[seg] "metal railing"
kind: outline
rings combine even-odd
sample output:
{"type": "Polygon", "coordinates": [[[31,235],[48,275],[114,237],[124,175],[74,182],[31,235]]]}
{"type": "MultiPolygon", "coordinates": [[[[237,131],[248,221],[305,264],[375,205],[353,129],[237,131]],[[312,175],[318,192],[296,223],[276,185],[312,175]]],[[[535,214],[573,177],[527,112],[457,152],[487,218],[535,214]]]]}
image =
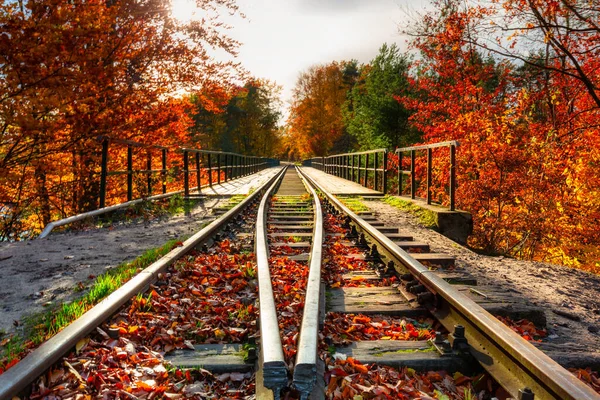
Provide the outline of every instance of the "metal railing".
{"type": "MultiPolygon", "coordinates": [[[[159,175],[163,194],[167,193],[167,178],[171,176],[176,182],[183,172],[183,187],[186,198],[190,195],[190,191],[195,188],[190,187],[190,174],[195,174],[196,182],[195,189],[200,193],[203,180],[210,186],[255,173],[270,166],[278,165],[277,160],[261,157],[247,156],[234,153],[186,148],[170,149],[164,146],[150,145],[133,141],[102,136],[97,139],[102,143],[101,158],[101,168],[99,190],[99,208],[105,208],[108,189],[108,176],[127,175],[127,201],[132,201],[134,196],[134,175],[146,175],[145,182],[145,197],[152,197],[153,187],[153,177],[159,175]],[[110,170],[109,165],[110,154],[109,150],[111,145],[124,146],[127,152],[126,168],[110,170]],[[145,169],[134,168],[134,163],[140,164],[139,156],[134,160],[134,149],[142,149],[142,161],[145,169]],[[160,153],[161,169],[153,169],[153,158],[155,161],[156,153],[160,153]],[[194,167],[189,166],[192,162],[194,167]]],[[[181,188],[180,182],[176,187],[181,188]]]]}
{"type": "MultiPolygon", "coordinates": [[[[304,161],[302,165],[313,167],[333,175],[358,183],[368,188],[369,177],[372,177],[373,189],[387,194],[390,176],[389,153],[386,149],[377,149],[375,150],[352,153],[337,154],[325,157],[312,158],[304,161]]],[[[428,205],[432,203],[433,169],[433,148],[449,147],[450,152],[449,159],[449,175],[447,188],[449,200],[449,209],[454,212],[456,205],[456,148],[459,144],[457,140],[438,143],[400,148],[391,153],[398,156],[398,168],[397,175],[398,183],[397,196],[403,196],[403,176],[408,176],[410,183],[410,199],[416,199],[417,185],[417,156],[424,151],[427,158],[426,177],[426,195],[425,199],[428,205]],[[405,153],[410,153],[410,170],[402,170],[403,157],[405,153]]]]}
{"type": "Polygon", "coordinates": [[[352,153],[346,153],[333,155],[326,157],[318,157],[303,161],[304,166],[311,166],[333,175],[358,183],[366,187],[370,174],[373,176],[374,190],[381,188],[380,192],[387,193],[387,149],[377,149],[375,150],[352,153]]]}
{"type": "Polygon", "coordinates": [[[407,147],[395,149],[395,152],[398,156],[398,196],[402,195],[402,179],[403,175],[410,175],[410,198],[416,199],[417,182],[416,171],[416,159],[417,153],[424,150],[427,158],[426,181],[426,200],[427,204],[432,204],[432,198],[431,191],[433,179],[432,177],[433,161],[433,148],[450,147],[449,164],[449,180],[448,185],[449,207],[451,211],[455,211],[456,177],[456,148],[459,144],[458,141],[448,141],[432,144],[407,147]],[[410,170],[402,170],[402,158],[405,153],[410,153],[410,170]]]}
{"type": "Polygon", "coordinates": [[[190,173],[196,173],[196,188],[200,193],[202,172],[204,172],[208,180],[208,185],[211,186],[215,183],[220,184],[229,180],[256,173],[270,166],[279,165],[276,160],[261,157],[247,156],[235,153],[185,148],[179,149],[183,154],[184,191],[186,197],[189,196],[190,188],[190,173]],[[190,162],[194,163],[195,168],[190,169],[190,162]]]}

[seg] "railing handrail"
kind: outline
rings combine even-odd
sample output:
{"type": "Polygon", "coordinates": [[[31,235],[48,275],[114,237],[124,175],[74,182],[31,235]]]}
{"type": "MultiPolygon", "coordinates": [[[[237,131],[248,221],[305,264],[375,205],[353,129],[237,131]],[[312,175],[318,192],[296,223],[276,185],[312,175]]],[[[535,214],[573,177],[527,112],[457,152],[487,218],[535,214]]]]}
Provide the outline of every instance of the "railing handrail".
{"type": "Polygon", "coordinates": [[[452,140],[443,142],[399,148],[389,152],[386,148],[359,152],[336,154],[323,157],[316,157],[305,160],[304,165],[313,165],[327,173],[356,182],[366,187],[370,171],[374,179],[374,189],[378,191],[378,180],[382,185],[382,193],[387,194],[388,172],[388,153],[398,154],[398,196],[402,196],[402,179],[404,175],[410,175],[410,199],[416,199],[416,156],[419,151],[426,150],[427,160],[426,199],[427,205],[432,204],[432,184],[433,178],[432,171],[433,157],[432,152],[434,148],[450,147],[449,161],[450,165],[448,184],[449,210],[455,211],[456,173],[456,149],[459,145],[459,141],[452,140]],[[404,153],[410,153],[410,170],[402,170],[402,159],[404,153]],[[370,154],[375,154],[370,161],[370,154]]]}
{"type": "Polygon", "coordinates": [[[192,148],[185,147],[181,147],[176,150],[179,152],[184,152],[186,151],[192,153],[212,154],[229,155],[246,157],[250,157],[264,159],[268,159],[268,157],[265,157],[246,155],[238,153],[228,152],[213,150],[196,149],[192,148]]]}
{"type": "Polygon", "coordinates": [[[359,155],[370,154],[384,152],[388,150],[384,148],[379,148],[381,149],[367,150],[368,151],[355,152],[343,153],[326,156],[320,157],[315,157],[308,159],[310,160],[322,158],[327,158],[343,156],[348,156],[355,155],[353,156],[359,155]]]}
{"type": "Polygon", "coordinates": [[[442,142],[437,143],[421,145],[413,146],[408,147],[398,148],[394,151],[395,153],[402,152],[431,149],[435,148],[453,146],[458,146],[460,145],[459,141],[455,140],[450,141],[442,142]]]}
{"type": "Polygon", "coordinates": [[[101,143],[107,140],[113,143],[129,145],[136,147],[145,148],[152,148],[164,150],[169,150],[169,148],[165,146],[144,143],[131,140],[116,138],[111,137],[107,135],[98,136],[96,140],[101,143]]]}

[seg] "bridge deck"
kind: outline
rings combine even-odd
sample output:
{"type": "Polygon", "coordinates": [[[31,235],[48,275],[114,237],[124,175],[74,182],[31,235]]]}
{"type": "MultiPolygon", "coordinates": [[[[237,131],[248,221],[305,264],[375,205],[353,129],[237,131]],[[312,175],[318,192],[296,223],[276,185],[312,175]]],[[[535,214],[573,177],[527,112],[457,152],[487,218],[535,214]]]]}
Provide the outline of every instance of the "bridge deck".
{"type": "Polygon", "coordinates": [[[364,196],[372,196],[381,195],[381,192],[366,188],[357,183],[328,174],[312,167],[302,167],[302,170],[313,179],[325,188],[329,192],[336,195],[347,195],[351,196],[355,195],[364,196]]]}
{"type": "MultiPolygon", "coordinates": [[[[218,184],[214,183],[212,187],[203,187],[201,190],[201,194],[209,196],[238,195],[246,195],[255,189],[259,187],[265,182],[272,178],[283,167],[271,167],[254,174],[218,184]]],[[[192,195],[196,193],[192,191],[190,192],[192,195]]]]}

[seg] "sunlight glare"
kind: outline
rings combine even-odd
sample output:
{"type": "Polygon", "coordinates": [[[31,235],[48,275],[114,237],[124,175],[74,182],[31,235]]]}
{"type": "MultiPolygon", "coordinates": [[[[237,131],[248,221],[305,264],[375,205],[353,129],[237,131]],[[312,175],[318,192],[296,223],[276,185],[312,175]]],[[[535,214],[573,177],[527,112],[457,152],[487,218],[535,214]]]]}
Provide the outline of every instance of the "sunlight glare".
{"type": "Polygon", "coordinates": [[[171,16],[176,20],[181,23],[188,23],[197,18],[197,14],[198,8],[195,0],[171,0],[171,16]]]}

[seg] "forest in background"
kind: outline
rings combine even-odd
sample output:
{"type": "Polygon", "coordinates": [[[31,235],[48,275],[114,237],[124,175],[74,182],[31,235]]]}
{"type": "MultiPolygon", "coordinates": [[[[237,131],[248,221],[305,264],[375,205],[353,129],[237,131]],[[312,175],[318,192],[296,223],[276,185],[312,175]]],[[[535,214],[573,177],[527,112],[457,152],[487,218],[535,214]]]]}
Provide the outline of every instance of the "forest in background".
{"type": "MultiPolygon", "coordinates": [[[[457,0],[436,0],[431,11],[417,17],[407,32],[412,56],[401,54],[397,47],[384,45],[372,62],[359,66],[355,61],[337,61],[312,67],[300,75],[295,90],[288,126],[282,141],[286,155],[299,159],[358,150],[381,148],[393,149],[414,143],[432,143],[450,140],[459,140],[457,167],[457,206],[473,215],[474,231],[468,243],[487,254],[504,254],[527,259],[543,260],[599,272],[600,246],[600,124],[600,8],[595,3],[565,0],[497,0],[467,3],[457,0]]],[[[436,167],[437,182],[447,182],[448,164],[436,167]]],[[[434,198],[443,198],[448,189],[443,184],[434,188],[434,198]]]]}
{"type": "MultiPolygon", "coordinates": [[[[216,49],[235,56],[240,44],[229,38],[218,16],[238,12],[234,0],[206,0],[201,5],[211,18],[183,24],[172,19],[161,0],[21,1],[0,4],[0,215],[0,240],[17,240],[34,236],[50,221],[98,207],[99,137],[106,136],[175,148],[183,146],[294,160],[343,152],[381,148],[393,149],[411,144],[459,140],[457,206],[473,214],[475,226],[469,245],[484,252],[550,261],[599,272],[600,162],[600,8],[593,3],[567,0],[494,0],[480,3],[455,0],[435,0],[430,12],[415,16],[408,31],[410,51],[403,54],[396,45],[383,45],[374,59],[364,65],[352,60],[313,66],[299,75],[287,124],[280,126],[279,88],[271,81],[251,77],[237,63],[216,61],[211,55],[216,49]]],[[[111,148],[111,160],[123,160],[123,149],[111,148]]],[[[447,187],[437,186],[435,196],[443,201],[447,187]]],[[[447,164],[433,171],[438,177],[448,173],[447,164]]],[[[137,189],[138,196],[146,195],[142,182],[137,189]]]]}

